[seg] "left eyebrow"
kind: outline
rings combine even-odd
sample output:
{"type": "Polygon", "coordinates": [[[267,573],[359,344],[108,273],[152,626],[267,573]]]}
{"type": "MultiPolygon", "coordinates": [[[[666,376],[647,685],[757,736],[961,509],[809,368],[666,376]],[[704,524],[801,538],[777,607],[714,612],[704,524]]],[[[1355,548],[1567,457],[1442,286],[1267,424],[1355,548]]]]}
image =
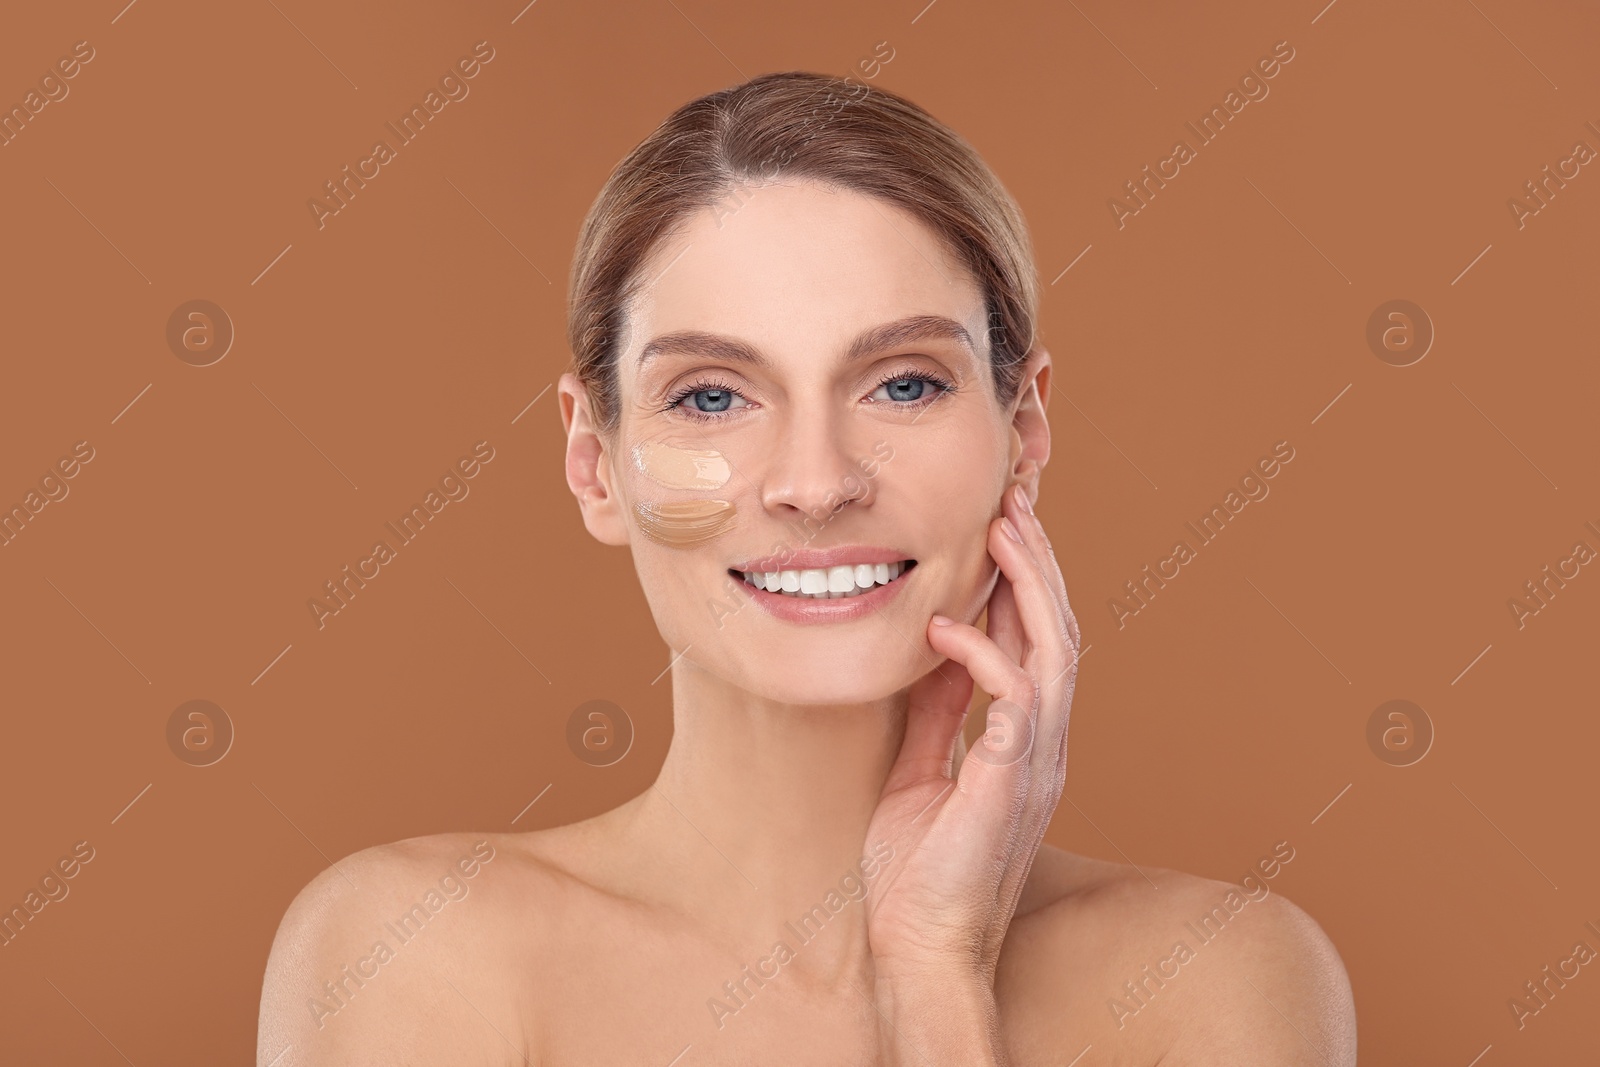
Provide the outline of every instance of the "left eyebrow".
{"type": "MultiPolygon", "coordinates": [[[[956,320],[936,315],[915,315],[867,329],[857,336],[847,348],[843,361],[853,362],[890,348],[917,341],[934,340],[955,340],[971,354],[976,354],[969,332],[956,320]]],[[[772,361],[754,346],[732,337],[701,331],[690,330],[666,334],[653,339],[643,347],[636,365],[639,370],[651,359],[661,355],[682,354],[706,356],[724,361],[744,363],[765,369],[771,369],[772,361]]]]}

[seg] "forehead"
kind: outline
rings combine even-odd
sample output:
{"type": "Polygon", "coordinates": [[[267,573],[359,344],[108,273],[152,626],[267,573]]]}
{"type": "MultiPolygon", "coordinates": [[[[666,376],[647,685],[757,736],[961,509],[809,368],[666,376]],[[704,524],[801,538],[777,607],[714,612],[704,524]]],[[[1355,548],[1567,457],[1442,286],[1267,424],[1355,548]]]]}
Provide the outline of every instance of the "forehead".
{"type": "Polygon", "coordinates": [[[981,287],[932,230],[904,209],[880,199],[811,182],[784,182],[735,188],[720,205],[693,213],[656,247],[640,269],[640,293],[630,307],[630,354],[636,354],[647,339],[671,331],[692,329],[736,335],[778,355],[802,343],[808,356],[840,350],[863,329],[914,314],[944,315],[964,324],[975,341],[983,335],[985,312],[981,287]]]}

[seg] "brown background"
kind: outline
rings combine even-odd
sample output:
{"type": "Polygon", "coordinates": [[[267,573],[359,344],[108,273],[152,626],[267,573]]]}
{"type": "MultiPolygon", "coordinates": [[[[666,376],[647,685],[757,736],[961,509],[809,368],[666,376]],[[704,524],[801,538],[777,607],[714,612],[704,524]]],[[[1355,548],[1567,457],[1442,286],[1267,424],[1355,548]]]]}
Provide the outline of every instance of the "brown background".
{"type": "Polygon", "coordinates": [[[1519,630],[1506,601],[1581,539],[1600,550],[1592,319],[1600,180],[1592,163],[1520,230],[1506,202],[1581,139],[1600,149],[1599,14],[1580,3],[1461,2],[1195,5],[708,2],[361,5],[111,1],[7,10],[0,34],[0,102],[14,103],[83,38],[97,55],[0,155],[5,212],[0,503],[14,504],[80,439],[96,456],[0,555],[5,657],[2,901],[8,909],[79,839],[97,855],[0,957],[1,1060],[85,1064],[250,1062],[266,950],[292,894],[332,860],[378,842],[451,829],[528,830],[596,814],[647,787],[670,738],[666,657],[625,553],[592,542],[564,485],[554,381],[566,364],[563,290],[579,221],[612,165],[681,102],[765,71],[799,68],[847,74],[886,40],[895,55],[873,80],[922,104],[974,142],[1026,210],[1045,288],[1041,328],[1059,367],[1042,507],[1088,642],[1074,713],[1068,789],[1048,839],[1070,850],[1235,879],[1284,838],[1297,854],[1272,886],[1314,914],[1343,954],[1355,989],[1363,1064],[1576,1063],[1600,1047],[1600,972],[1589,966],[1519,1032],[1506,1001],[1600,922],[1600,863],[1595,852],[1595,673],[1600,567],[1589,565],[1519,630]],[[429,528],[320,631],[305,603],[482,439],[496,456],[429,528]],[[319,231],[305,203],[482,39],[497,55],[398,158],[319,231]],[[1120,630],[1106,603],[1284,438],[1297,454],[1229,529],[1120,630]],[[1106,203],[1285,38],[1297,53],[1255,102],[1121,230],[1106,203]],[[592,698],[625,707],[638,731],[629,756],[605,770],[579,762],[564,742],[568,714],[592,698]],[[1404,369],[1380,361],[1364,340],[1369,314],[1396,297],[1420,303],[1438,330],[1427,358],[1404,369]],[[173,309],[199,297],[224,307],[238,334],[225,359],[201,369],[176,359],[164,336],[173,309]],[[191,698],[221,704],[238,734],[222,762],[193,768],[167,748],[167,718],[191,698]],[[1391,767],[1367,747],[1368,716],[1395,697],[1419,703],[1438,735],[1421,763],[1391,767]]]}

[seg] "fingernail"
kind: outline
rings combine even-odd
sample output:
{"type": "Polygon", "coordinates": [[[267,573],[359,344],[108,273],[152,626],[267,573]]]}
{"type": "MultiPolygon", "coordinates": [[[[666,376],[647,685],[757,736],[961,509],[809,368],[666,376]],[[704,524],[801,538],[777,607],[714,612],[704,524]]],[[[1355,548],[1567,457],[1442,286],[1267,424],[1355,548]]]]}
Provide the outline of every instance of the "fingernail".
{"type": "Polygon", "coordinates": [[[1029,514],[1033,514],[1033,508],[1025,491],[1021,485],[1017,485],[1014,489],[1014,493],[1017,504],[1023,511],[1029,514]]]}
{"type": "Polygon", "coordinates": [[[932,617],[932,623],[937,626],[947,626],[952,624],[953,620],[938,614],[934,614],[932,617]]]}
{"type": "Polygon", "coordinates": [[[1002,529],[1007,536],[1019,544],[1024,544],[1023,540],[1013,523],[1007,517],[1002,517],[1002,529]]]}

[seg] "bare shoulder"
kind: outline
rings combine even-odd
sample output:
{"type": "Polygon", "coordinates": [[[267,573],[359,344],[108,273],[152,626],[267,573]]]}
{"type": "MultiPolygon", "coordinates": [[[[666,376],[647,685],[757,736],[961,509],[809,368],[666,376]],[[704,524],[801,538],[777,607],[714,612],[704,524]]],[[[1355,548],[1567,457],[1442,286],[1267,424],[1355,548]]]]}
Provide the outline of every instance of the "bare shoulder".
{"type": "Polygon", "coordinates": [[[1331,940],[1313,918],[1284,895],[1275,883],[1295,853],[1286,841],[1228,882],[1169,869],[1107,862],[1042,846],[1008,936],[996,989],[1012,1002],[1017,1062],[1047,1062],[1092,1048],[1082,1067],[1106,1064],[1176,1067],[1262,1062],[1342,1067],[1355,1063],[1355,1017],[1348,976],[1331,940]]]}
{"type": "Polygon", "coordinates": [[[360,850],[320,872],[294,897],[281,920],[267,960],[260,1008],[257,1067],[428,1063],[446,1059],[460,1063],[520,1061],[532,1045],[498,975],[512,906],[536,865],[509,835],[460,833],[418,837],[360,850]]]}

